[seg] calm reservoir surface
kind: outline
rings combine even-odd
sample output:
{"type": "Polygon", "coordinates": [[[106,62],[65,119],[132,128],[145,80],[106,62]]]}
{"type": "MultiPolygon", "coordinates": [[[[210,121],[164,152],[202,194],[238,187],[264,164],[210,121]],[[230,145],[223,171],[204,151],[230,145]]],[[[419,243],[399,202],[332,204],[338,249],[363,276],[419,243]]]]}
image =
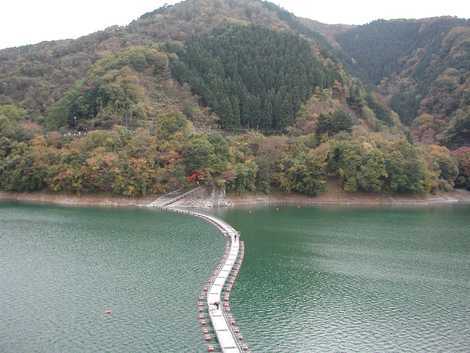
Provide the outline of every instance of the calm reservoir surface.
{"type": "MultiPolygon", "coordinates": [[[[240,230],[247,246],[245,261],[232,298],[232,307],[244,335],[255,352],[470,352],[470,206],[417,209],[290,208],[222,211],[217,213],[240,230]]],[[[132,352],[205,352],[196,320],[195,302],[200,290],[223,251],[223,239],[211,226],[190,217],[140,210],[92,209],[0,204],[0,352],[16,353],[33,352],[47,353],[132,352]],[[112,315],[105,315],[106,309],[112,309],[112,315]]]]}
{"type": "Polygon", "coordinates": [[[206,352],[197,322],[196,301],[201,289],[223,252],[223,237],[211,226],[191,217],[141,210],[95,209],[0,204],[0,353],[70,353],[193,352],[206,352]],[[112,309],[112,315],[104,314],[107,309],[112,309]]]}
{"type": "Polygon", "coordinates": [[[247,246],[245,260],[231,300],[233,309],[243,333],[253,351],[262,352],[470,352],[470,206],[409,209],[293,208],[245,210],[231,210],[217,213],[240,231],[247,246]]]}

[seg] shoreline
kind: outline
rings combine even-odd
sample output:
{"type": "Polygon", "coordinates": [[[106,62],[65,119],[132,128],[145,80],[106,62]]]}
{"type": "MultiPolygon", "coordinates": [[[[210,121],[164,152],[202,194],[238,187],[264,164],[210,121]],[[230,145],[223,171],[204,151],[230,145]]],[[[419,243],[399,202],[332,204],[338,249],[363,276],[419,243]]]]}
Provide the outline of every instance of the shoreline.
{"type": "Polygon", "coordinates": [[[413,196],[393,195],[379,195],[363,194],[359,193],[355,194],[349,194],[344,192],[338,193],[326,193],[316,197],[310,197],[302,195],[292,194],[284,194],[262,195],[257,194],[247,195],[232,195],[227,198],[230,203],[229,207],[238,208],[243,208],[255,206],[322,206],[326,207],[331,206],[374,207],[392,206],[407,207],[419,207],[442,206],[457,204],[470,204],[470,192],[463,190],[457,190],[448,193],[444,193],[436,195],[417,195],[413,196]]]}
{"type": "MultiPolygon", "coordinates": [[[[277,193],[269,195],[261,194],[228,195],[222,200],[213,200],[209,198],[182,200],[177,203],[177,207],[210,209],[219,208],[238,208],[272,206],[350,206],[359,207],[400,206],[412,206],[421,207],[458,204],[470,204],[470,191],[462,190],[457,190],[452,192],[435,195],[419,195],[413,196],[391,195],[349,194],[344,192],[326,193],[316,197],[311,197],[295,194],[285,194],[277,193]]],[[[42,192],[35,193],[0,192],[0,202],[20,202],[36,204],[45,204],[65,206],[90,207],[145,207],[157,199],[158,195],[139,198],[130,198],[107,195],[77,195],[55,194],[42,192]]]]}
{"type": "Polygon", "coordinates": [[[0,192],[0,202],[16,202],[36,204],[57,205],[61,206],[94,207],[109,207],[113,208],[130,207],[143,207],[154,201],[157,196],[153,197],[135,198],[130,198],[96,194],[97,195],[77,195],[57,194],[41,192],[35,193],[0,192]]]}

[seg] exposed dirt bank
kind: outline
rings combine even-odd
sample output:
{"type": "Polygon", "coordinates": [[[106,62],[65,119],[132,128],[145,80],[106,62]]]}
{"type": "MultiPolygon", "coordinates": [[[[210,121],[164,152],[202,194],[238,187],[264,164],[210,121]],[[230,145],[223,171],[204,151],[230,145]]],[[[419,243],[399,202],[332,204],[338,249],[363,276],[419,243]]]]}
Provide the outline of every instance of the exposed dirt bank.
{"type": "Polygon", "coordinates": [[[22,193],[0,192],[0,201],[14,201],[35,203],[52,204],[70,206],[89,206],[112,207],[138,207],[145,206],[153,201],[158,197],[138,198],[132,198],[118,197],[107,195],[86,195],[82,196],[45,193],[22,193]]]}
{"type": "MultiPolygon", "coordinates": [[[[211,208],[222,207],[246,207],[270,205],[292,205],[297,206],[320,205],[381,206],[391,205],[400,206],[426,206],[465,203],[470,203],[470,192],[461,190],[435,195],[409,196],[358,194],[349,194],[335,189],[316,197],[309,197],[301,195],[276,193],[271,195],[257,194],[232,195],[216,198],[212,195],[181,200],[177,203],[177,207],[211,208]]],[[[82,196],[44,193],[20,193],[0,192],[0,201],[13,201],[71,206],[129,207],[145,207],[159,197],[155,196],[141,198],[129,198],[106,195],[86,195],[82,196]]]]}
{"type": "Polygon", "coordinates": [[[335,193],[328,192],[317,197],[309,197],[301,195],[289,194],[283,194],[261,195],[257,194],[239,195],[230,195],[226,198],[231,207],[239,207],[261,205],[338,205],[365,206],[384,206],[388,205],[405,206],[425,206],[464,203],[470,203],[470,192],[462,190],[458,190],[452,192],[435,195],[419,195],[413,196],[391,195],[352,194],[343,192],[335,193]]]}

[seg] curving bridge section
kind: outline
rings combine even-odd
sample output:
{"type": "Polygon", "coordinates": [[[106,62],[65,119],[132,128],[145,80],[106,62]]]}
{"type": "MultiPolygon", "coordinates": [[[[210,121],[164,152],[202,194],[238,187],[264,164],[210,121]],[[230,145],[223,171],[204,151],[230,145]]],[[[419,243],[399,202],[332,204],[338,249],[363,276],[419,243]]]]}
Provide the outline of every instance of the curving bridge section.
{"type": "Polygon", "coordinates": [[[199,319],[205,339],[208,343],[208,352],[214,352],[233,353],[250,352],[250,351],[242,336],[234,318],[231,312],[229,300],[231,290],[234,284],[242,263],[244,255],[244,242],[240,241],[240,235],[235,229],[225,222],[213,216],[195,211],[172,208],[171,202],[163,206],[153,203],[148,206],[158,208],[164,211],[168,211],[197,217],[214,226],[224,235],[226,241],[225,252],[223,257],[217,266],[202,292],[198,302],[199,319]],[[217,340],[217,345],[211,343],[214,336],[217,340]]]}

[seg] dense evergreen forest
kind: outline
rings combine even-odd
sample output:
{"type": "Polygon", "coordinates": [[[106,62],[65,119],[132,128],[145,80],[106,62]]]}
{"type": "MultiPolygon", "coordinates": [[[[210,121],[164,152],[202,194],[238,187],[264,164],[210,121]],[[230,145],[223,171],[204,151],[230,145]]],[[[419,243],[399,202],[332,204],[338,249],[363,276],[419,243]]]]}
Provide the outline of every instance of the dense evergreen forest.
{"type": "Polygon", "coordinates": [[[154,195],[200,184],[219,187],[235,193],[280,191],[315,195],[327,191],[328,180],[337,180],[346,192],[423,194],[449,191],[456,187],[470,189],[470,31],[468,21],[448,18],[413,21],[378,21],[365,26],[329,26],[298,18],[273,4],[255,0],[188,0],[147,14],[125,27],[115,27],[76,40],[52,42],[0,51],[0,190],[25,192],[44,191],[82,194],[101,193],[130,196],[154,195]]]}
{"type": "Polygon", "coordinates": [[[173,71],[178,81],[188,83],[196,94],[202,97],[204,103],[221,117],[220,124],[225,129],[252,129],[270,131],[281,131],[294,122],[298,111],[303,103],[311,96],[315,88],[325,89],[332,86],[338,75],[331,69],[326,68],[314,56],[311,47],[307,41],[298,36],[284,32],[276,32],[260,27],[250,27],[230,26],[199,38],[188,41],[183,49],[178,52],[178,59],[173,64],[173,71]]]}

